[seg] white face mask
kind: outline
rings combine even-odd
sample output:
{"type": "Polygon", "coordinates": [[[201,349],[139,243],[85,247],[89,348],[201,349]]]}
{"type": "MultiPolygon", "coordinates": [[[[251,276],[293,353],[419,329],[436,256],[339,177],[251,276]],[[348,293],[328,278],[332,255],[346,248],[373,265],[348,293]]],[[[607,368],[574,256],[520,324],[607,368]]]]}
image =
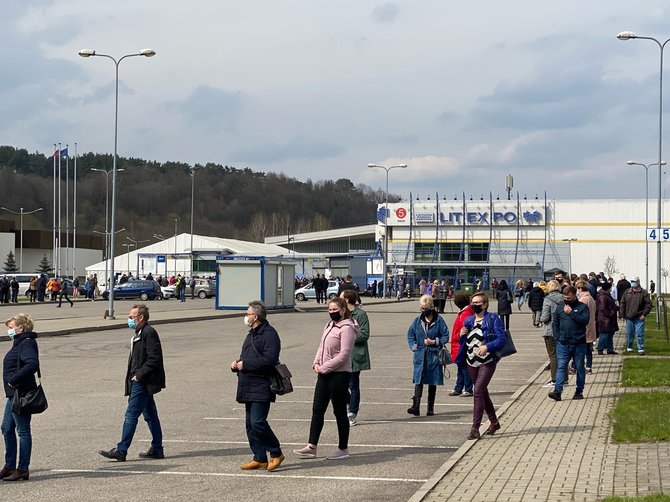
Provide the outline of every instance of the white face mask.
{"type": "Polygon", "coordinates": [[[7,336],[11,339],[13,339],[16,334],[15,329],[13,328],[7,330],[7,336]]]}
{"type": "Polygon", "coordinates": [[[245,325],[250,327],[251,325],[250,320],[248,315],[245,315],[244,319],[243,321],[245,325]]]}

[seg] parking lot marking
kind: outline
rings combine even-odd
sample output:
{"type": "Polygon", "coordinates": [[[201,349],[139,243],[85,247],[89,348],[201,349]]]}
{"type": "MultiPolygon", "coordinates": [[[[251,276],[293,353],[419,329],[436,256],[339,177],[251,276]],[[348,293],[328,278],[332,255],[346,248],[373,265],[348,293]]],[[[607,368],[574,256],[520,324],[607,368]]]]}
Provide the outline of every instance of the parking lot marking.
{"type": "Polygon", "coordinates": [[[103,473],[125,475],[131,474],[144,475],[192,476],[221,477],[256,477],[286,479],[294,479],[348,481],[362,481],[400,483],[425,483],[428,479],[398,478],[381,478],[367,477],[345,476],[322,476],[294,475],[282,474],[276,471],[271,474],[255,473],[230,473],[208,472],[166,471],[156,471],[100,469],[53,469],[46,472],[57,473],[65,473],[98,474],[103,473]]]}
{"type": "MultiPolygon", "coordinates": [[[[410,424],[416,424],[421,425],[428,424],[451,425],[471,425],[471,421],[466,423],[462,422],[443,421],[431,419],[432,420],[417,420],[414,418],[406,418],[408,419],[396,420],[362,420],[357,423],[362,424],[385,424],[402,423],[403,425],[410,424]]],[[[311,422],[311,418],[272,418],[269,422],[311,422]]],[[[245,420],[245,417],[241,416],[239,417],[204,417],[203,420],[218,420],[241,421],[245,420]]],[[[336,419],[325,419],[324,422],[336,422],[336,419]]]]}
{"type": "MultiPolygon", "coordinates": [[[[472,408],[472,400],[464,398],[459,401],[461,402],[443,403],[434,403],[434,407],[449,406],[464,406],[472,408]]],[[[360,403],[363,405],[380,405],[384,406],[389,405],[404,406],[411,405],[411,402],[371,402],[365,401],[360,403]]],[[[311,404],[314,402],[311,400],[283,400],[277,401],[275,405],[283,403],[286,404],[311,404]]],[[[493,403],[495,407],[499,407],[501,405],[493,403]]],[[[236,409],[242,409],[241,407],[236,409]]]]}
{"type": "MultiPolygon", "coordinates": [[[[428,446],[416,445],[375,444],[357,444],[349,443],[349,447],[380,448],[393,448],[422,449],[457,449],[461,446],[450,446],[432,445],[428,446]]],[[[248,441],[236,441],[214,440],[163,440],[164,443],[183,443],[206,444],[224,444],[249,445],[248,441]]],[[[282,445],[300,446],[304,445],[304,442],[295,443],[289,442],[281,442],[282,445]]],[[[319,446],[338,446],[338,443],[319,443],[319,446]]],[[[151,440],[147,439],[140,441],[144,442],[150,442],[151,440]]]]}

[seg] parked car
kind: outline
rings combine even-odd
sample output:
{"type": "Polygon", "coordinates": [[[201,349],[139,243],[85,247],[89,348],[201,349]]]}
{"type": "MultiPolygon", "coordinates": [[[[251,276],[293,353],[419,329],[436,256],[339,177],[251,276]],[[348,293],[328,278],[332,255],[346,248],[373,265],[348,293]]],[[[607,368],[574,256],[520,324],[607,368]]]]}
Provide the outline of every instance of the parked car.
{"type": "MultiPolygon", "coordinates": [[[[156,281],[146,280],[130,280],[122,284],[114,286],[114,299],[133,298],[138,298],[143,301],[149,300],[160,299],[164,296],[160,287],[156,281]]],[[[109,291],[107,288],[102,295],[106,301],[109,297],[109,291]]]]}
{"type": "MultiPolygon", "coordinates": [[[[210,279],[204,279],[196,278],[195,281],[196,282],[194,290],[194,294],[199,298],[203,299],[212,297],[216,295],[215,281],[210,279]]],[[[185,292],[187,297],[191,295],[191,288],[188,284],[185,292]]]]}
{"type": "MultiPolygon", "coordinates": [[[[74,287],[73,286],[72,279],[67,278],[63,281],[65,281],[65,287],[67,295],[71,297],[73,296],[73,291],[74,287]]],[[[80,284],[78,288],[78,294],[83,297],[87,296],[86,295],[86,291],[82,284],[80,279],[80,284]]]]}
{"type": "MultiPolygon", "coordinates": [[[[295,299],[299,301],[305,301],[309,299],[316,299],[316,293],[312,283],[312,281],[305,286],[296,290],[295,293],[295,299]]],[[[329,299],[335,298],[339,289],[339,285],[337,281],[333,280],[329,280],[328,287],[326,293],[326,297],[329,299]]]]}
{"type": "Polygon", "coordinates": [[[15,277],[19,285],[19,296],[27,295],[27,291],[29,288],[30,282],[32,278],[39,275],[38,273],[31,274],[13,273],[2,274],[9,280],[15,277]]]}
{"type": "Polygon", "coordinates": [[[162,294],[162,299],[167,299],[171,298],[175,296],[175,287],[173,286],[160,286],[160,287],[162,294]]]}

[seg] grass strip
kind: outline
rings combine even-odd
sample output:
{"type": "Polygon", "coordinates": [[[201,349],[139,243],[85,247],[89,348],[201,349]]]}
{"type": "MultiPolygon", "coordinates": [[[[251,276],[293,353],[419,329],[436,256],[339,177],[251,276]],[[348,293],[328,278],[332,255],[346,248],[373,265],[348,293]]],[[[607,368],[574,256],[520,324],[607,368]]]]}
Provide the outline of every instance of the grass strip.
{"type": "Polygon", "coordinates": [[[670,441],[670,415],[668,411],[670,407],[670,392],[651,392],[647,393],[630,393],[622,395],[618,400],[615,407],[610,414],[613,425],[613,441],[623,443],[637,443],[663,441],[670,441]]]}
{"type": "Polygon", "coordinates": [[[670,386],[670,359],[653,359],[644,356],[633,358],[625,358],[623,362],[622,377],[622,382],[625,387],[655,387],[670,386]]]}

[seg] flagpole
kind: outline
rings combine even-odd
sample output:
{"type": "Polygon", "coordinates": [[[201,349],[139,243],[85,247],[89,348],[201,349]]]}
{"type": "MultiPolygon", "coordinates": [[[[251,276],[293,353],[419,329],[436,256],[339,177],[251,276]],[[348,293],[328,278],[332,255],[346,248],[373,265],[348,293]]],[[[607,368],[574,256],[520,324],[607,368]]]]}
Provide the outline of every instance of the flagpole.
{"type": "Polygon", "coordinates": [[[61,193],[61,143],[59,143],[58,177],[57,181],[58,187],[58,228],[57,249],[57,253],[56,276],[60,278],[61,270],[61,261],[62,243],[61,230],[62,226],[61,219],[61,207],[62,209],[61,193]]]}
{"type": "Polygon", "coordinates": [[[73,280],[76,276],[76,230],[77,190],[77,144],[75,141],[74,148],[75,146],[74,163],[74,185],[73,189],[74,193],[73,198],[73,256],[72,260],[73,268],[73,275],[72,273],[73,280]]]}
{"type": "Polygon", "coordinates": [[[69,269],[69,249],[70,239],[69,234],[70,230],[69,225],[69,164],[69,146],[70,145],[66,144],[66,184],[66,218],[65,222],[66,232],[66,260],[65,264],[66,274],[69,278],[70,267],[69,269]]]}
{"type": "Polygon", "coordinates": [[[56,267],[55,266],[57,256],[56,247],[56,155],[60,155],[60,150],[56,144],[54,144],[53,163],[53,216],[52,239],[52,266],[56,267]]]}

